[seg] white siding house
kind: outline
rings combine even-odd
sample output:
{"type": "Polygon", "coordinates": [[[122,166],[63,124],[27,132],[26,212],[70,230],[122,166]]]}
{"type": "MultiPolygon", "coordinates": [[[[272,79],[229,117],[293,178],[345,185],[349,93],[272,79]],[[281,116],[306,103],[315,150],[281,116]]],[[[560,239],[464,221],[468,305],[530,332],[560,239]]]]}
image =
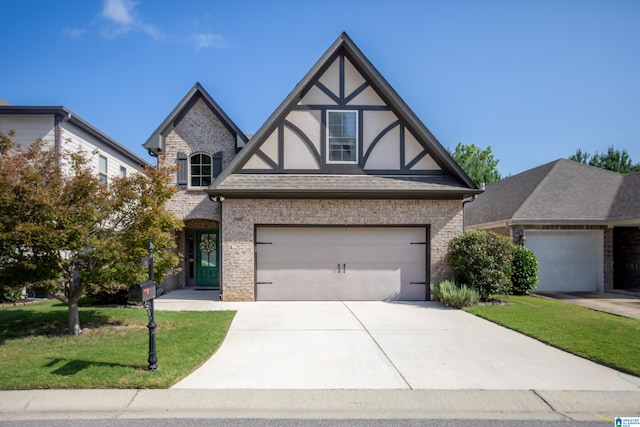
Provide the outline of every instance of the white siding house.
{"type": "Polygon", "coordinates": [[[97,175],[106,181],[113,177],[128,175],[150,165],[147,162],[65,107],[59,106],[24,106],[0,105],[0,132],[6,134],[10,131],[16,132],[13,138],[24,149],[36,140],[41,139],[51,148],[61,153],[68,152],[83,152],[90,156],[92,165],[97,175]]]}

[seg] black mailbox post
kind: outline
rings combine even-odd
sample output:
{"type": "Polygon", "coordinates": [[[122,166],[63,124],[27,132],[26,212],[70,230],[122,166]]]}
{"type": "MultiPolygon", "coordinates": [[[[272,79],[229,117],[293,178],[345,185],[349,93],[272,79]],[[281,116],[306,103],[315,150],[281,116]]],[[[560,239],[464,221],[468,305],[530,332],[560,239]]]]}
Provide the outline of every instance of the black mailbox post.
{"type": "Polygon", "coordinates": [[[157,358],[155,332],[156,326],[154,319],[154,302],[157,292],[157,285],[154,280],[153,269],[153,244],[149,242],[148,250],[150,255],[144,259],[145,263],[149,268],[149,279],[143,282],[135,283],[130,286],[128,296],[129,301],[142,304],[146,308],[149,319],[147,327],[149,331],[149,347],[148,370],[157,370],[157,358]]]}
{"type": "Polygon", "coordinates": [[[152,280],[147,280],[140,283],[135,283],[131,285],[129,289],[128,300],[132,302],[140,303],[144,303],[153,299],[156,297],[156,288],[157,290],[156,282],[152,280]]]}

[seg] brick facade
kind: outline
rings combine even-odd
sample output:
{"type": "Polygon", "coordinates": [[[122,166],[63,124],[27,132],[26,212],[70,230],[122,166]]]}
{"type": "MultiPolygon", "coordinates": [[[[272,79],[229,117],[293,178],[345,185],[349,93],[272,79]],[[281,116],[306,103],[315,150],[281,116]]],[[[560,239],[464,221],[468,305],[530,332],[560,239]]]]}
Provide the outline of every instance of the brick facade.
{"type": "MultiPolygon", "coordinates": [[[[183,152],[189,155],[200,152],[212,155],[218,152],[222,151],[223,168],[234,158],[236,142],[235,137],[219,119],[203,100],[199,99],[194,104],[183,116],[179,122],[173,127],[165,137],[166,150],[158,159],[159,166],[175,167],[178,152],[183,152]]],[[[181,271],[177,274],[166,278],[163,282],[164,289],[171,290],[184,287],[186,283],[185,275],[187,271],[185,260],[187,250],[187,230],[210,229],[218,229],[220,214],[219,203],[210,201],[207,193],[202,189],[187,189],[178,191],[168,203],[168,209],[185,222],[185,229],[176,233],[176,244],[181,257],[179,266],[181,271]]],[[[177,171],[174,175],[174,183],[177,183],[177,171]]]]}
{"type": "Polygon", "coordinates": [[[462,233],[462,204],[460,200],[324,200],[270,199],[266,200],[254,199],[228,199],[223,202],[222,211],[222,288],[224,301],[251,301],[255,300],[254,275],[254,234],[256,225],[368,225],[372,226],[393,225],[430,225],[430,281],[436,281],[449,277],[450,270],[446,262],[446,256],[449,240],[462,233]]]}

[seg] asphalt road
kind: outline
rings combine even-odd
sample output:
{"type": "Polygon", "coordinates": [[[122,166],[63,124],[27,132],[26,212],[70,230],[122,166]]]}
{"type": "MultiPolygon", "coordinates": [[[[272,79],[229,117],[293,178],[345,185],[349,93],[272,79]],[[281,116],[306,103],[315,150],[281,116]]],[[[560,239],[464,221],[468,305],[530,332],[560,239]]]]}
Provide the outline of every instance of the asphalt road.
{"type": "Polygon", "coordinates": [[[430,420],[311,420],[289,419],[104,419],[94,420],[45,420],[13,421],[0,421],[0,427],[142,427],[282,427],[292,427],[296,426],[315,427],[417,427],[421,426],[432,427],[588,427],[600,427],[613,424],[612,423],[591,421],[546,421],[524,420],[460,420],[452,419],[430,420]]]}

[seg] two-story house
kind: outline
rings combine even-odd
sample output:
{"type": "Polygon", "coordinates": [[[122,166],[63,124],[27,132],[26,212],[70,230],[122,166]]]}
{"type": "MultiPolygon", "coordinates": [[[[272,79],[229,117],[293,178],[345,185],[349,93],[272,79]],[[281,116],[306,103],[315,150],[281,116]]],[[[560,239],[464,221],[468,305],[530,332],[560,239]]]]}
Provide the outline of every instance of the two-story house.
{"type": "Polygon", "coordinates": [[[176,184],[181,190],[172,201],[172,209],[185,220],[186,229],[178,235],[179,250],[184,253],[183,272],[165,285],[170,288],[190,286],[220,287],[225,301],[285,300],[429,300],[429,283],[449,276],[446,258],[448,242],[463,231],[463,199],[481,192],[347,35],[342,33],[250,140],[201,86],[197,83],[144,144],[151,154],[157,155],[159,164],[178,165],[176,184]]]}
{"type": "Polygon", "coordinates": [[[16,135],[12,139],[24,149],[36,140],[41,139],[47,147],[54,150],[58,153],[69,152],[84,152],[90,159],[96,174],[105,184],[113,176],[125,176],[150,166],[147,162],[67,108],[62,106],[16,106],[8,105],[0,105],[0,132],[6,134],[10,131],[14,131],[16,135]]]}

